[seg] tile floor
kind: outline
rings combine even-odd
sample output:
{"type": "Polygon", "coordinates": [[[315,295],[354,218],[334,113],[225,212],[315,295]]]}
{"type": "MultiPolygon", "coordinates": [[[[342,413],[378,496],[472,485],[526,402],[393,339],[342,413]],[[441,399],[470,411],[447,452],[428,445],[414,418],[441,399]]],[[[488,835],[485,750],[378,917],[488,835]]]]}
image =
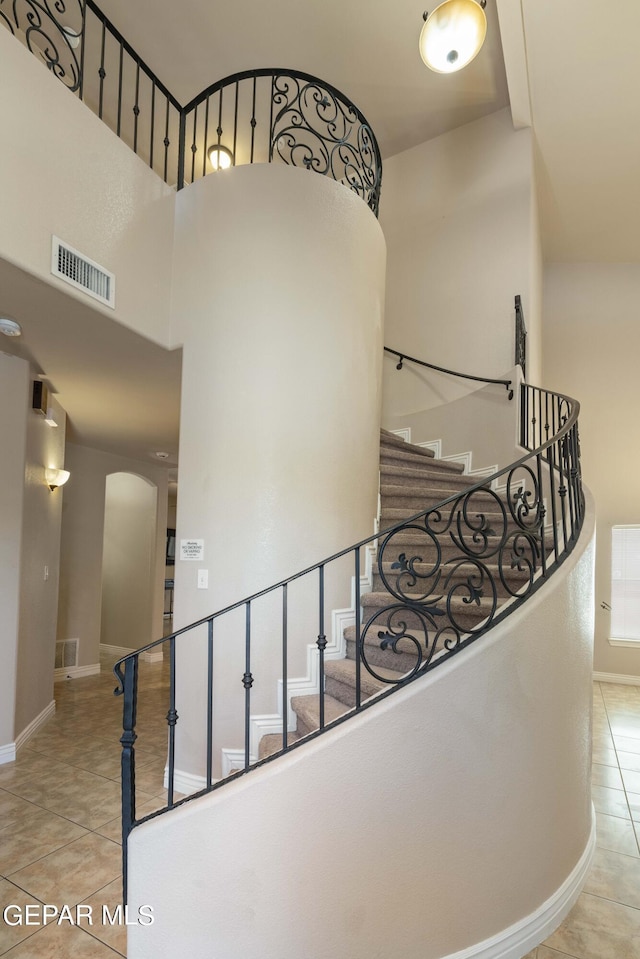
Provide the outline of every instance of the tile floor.
{"type": "MultiPolygon", "coordinates": [[[[121,893],[119,746],[121,701],[113,696],[112,662],[105,657],[102,675],[56,684],[57,715],[21,749],[17,762],[0,766],[0,906],[42,903],[93,906],[98,917],[104,904],[113,912],[121,893]]],[[[594,683],[594,734],[593,799],[597,813],[598,845],[591,871],[579,900],[561,927],[524,959],[640,959],[640,687],[594,683]]],[[[5,959],[111,959],[126,955],[126,927],[106,924],[10,926],[0,922],[0,955],[5,959]]],[[[140,811],[149,812],[165,800],[162,784],[166,738],[167,665],[141,664],[137,780],[140,811]]]]}

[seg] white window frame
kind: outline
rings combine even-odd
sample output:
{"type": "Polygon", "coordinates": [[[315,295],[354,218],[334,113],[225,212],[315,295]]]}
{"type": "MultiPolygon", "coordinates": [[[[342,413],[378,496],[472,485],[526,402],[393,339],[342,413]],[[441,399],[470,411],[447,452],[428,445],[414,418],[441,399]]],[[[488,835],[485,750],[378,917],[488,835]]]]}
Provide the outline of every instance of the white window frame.
{"type": "Polygon", "coordinates": [[[611,528],[611,620],[609,644],[613,646],[633,648],[640,648],[640,524],[617,524],[611,528]]]}

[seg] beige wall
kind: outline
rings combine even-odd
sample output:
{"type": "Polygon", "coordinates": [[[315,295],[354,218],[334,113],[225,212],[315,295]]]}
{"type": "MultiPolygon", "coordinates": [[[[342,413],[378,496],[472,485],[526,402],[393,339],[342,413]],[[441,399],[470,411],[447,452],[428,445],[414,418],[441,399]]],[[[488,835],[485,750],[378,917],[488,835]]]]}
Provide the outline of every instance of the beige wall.
{"type": "Polygon", "coordinates": [[[129,839],[129,904],[134,912],[143,902],[154,905],[154,925],[129,928],[128,959],[163,959],[184,953],[193,959],[237,955],[267,959],[323,959],[328,956],[368,959],[374,956],[432,959],[448,956],[522,956],[548,935],[578,896],[595,842],[590,799],[590,732],[593,614],[593,506],[590,500],[580,545],[549,582],[503,623],[441,667],[329,733],[209,795],[136,828],[129,839]],[[169,862],[173,881],[165,879],[169,862]]]}
{"type": "Polygon", "coordinates": [[[105,645],[138,648],[159,637],[154,621],[154,577],[156,561],[158,489],[148,481],[130,473],[114,473],[106,477],[103,557],[102,572],[101,642],[105,645]]]}
{"type": "MultiPolygon", "coordinates": [[[[385,160],[380,219],[388,246],[387,292],[385,314],[385,345],[438,365],[482,376],[502,377],[514,364],[514,295],[521,294],[529,333],[528,381],[537,384],[540,377],[540,249],[535,201],[531,130],[514,131],[507,108],[385,160]]],[[[439,373],[407,371],[399,377],[391,364],[385,365],[383,414],[387,417],[439,405],[477,388],[477,384],[454,380],[439,373]]]]}
{"type": "Polygon", "coordinates": [[[0,639],[3,656],[3,667],[0,671],[0,762],[13,758],[12,744],[15,739],[16,675],[18,652],[18,636],[23,506],[25,491],[26,430],[29,413],[29,366],[25,361],[0,352],[0,437],[2,489],[0,500],[0,639]]]}
{"type": "Polygon", "coordinates": [[[2,691],[0,698],[0,762],[3,746],[9,747],[52,703],[58,593],[61,513],[64,489],[50,491],[45,482],[45,467],[64,467],[65,414],[52,397],[58,428],[52,428],[44,422],[44,417],[31,410],[32,376],[28,362],[0,353],[0,446],[3,456],[3,494],[0,510],[0,635],[3,650],[2,691]]]}
{"type": "MultiPolygon", "coordinates": [[[[178,194],[172,318],[176,343],[184,342],[182,387],[177,539],[203,539],[205,552],[202,562],[176,560],[175,626],[187,624],[305,567],[372,533],[377,507],[377,491],[385,247],[379,224],[360,198],[332,180],[287,166],[246,165],[201,180],[178,194]],[[196,589],[197,569],[208,569],[209,589],[196,589]]],[[[204,707],[202,671],[190,652],[181,693],[178,768],[201,773],[204,707]]],[[[241,700],[243,665],[224,653],[221,641],[216,639],[216,761],[221,747],[242,748],[241,710],[233,714],[228,699],[241,700]]],[[[273,712],[281,669],[279,620],[261,644],[254,642],[255,671],[261,678],[252,691],[257,712],[273,712]]],[[[297,639],[305,669],[307,633],[297,639]]],[[[345,578],[345,594],[336,605],[345,606],[351,580],[345,578]]]]}
{"type": "Polygon", "coordinates": [[[12,187],[3,191],[0,224],[0,256],[54,285],[60,284],[72,296],[86,297],[50,274],[52,233],[116,275],[116,311],[95,303],[95,308],[159,343],[166,343],[170,287],[174,192],[61,83],[52,82],[48,69],[3,28],[0,32],[0,86],[17,94],[0,98],[0,127],[6,148],[0,151],[0,181],[12,187]],[[37,108],[37,117],[29,106],[37,108]]]}
{"type": "Polygon", "coordinates": [[[581,405],[580,430],[583,474],[596,499],[597,517],[595,670],[602,672],[640,677],[640,649],[610,647],[609,642],[610,614],[600,606],[602,602],[611,603],[611,525],[640,523],[640,500],[638,494],[638,471],[640,464],[638,433],[640,330],[637,307],[640,300],[640,264],[573,263],[546,265],[544,308],[544,386],[575,396],[581,405]]]}
{"type": "Polygon", "coordinates": [[[17,735],[52,702],[53,696],[53,671],[54,667],[60,555],[61,519],[65,487],[50,491],[45,482],[45,467],[65,467],[65,415],[53,396],[51,400],[58,426],[53,428],[46,424],[42,415],[30,412],[27,421],[26,465],[23,513],[18,660],[16,698],[16,729],[17,735]]]}
{"type": "Polygon", "coordinates": [[[110,473],[125,472],[144,477],[157,487],[158,506],[156,522],[156,549],[153,579],[154,600],[151,633],[145,641],[151,641],[162,636],[162,624],[167,495],[167,470],[161,467],[72,444],[67,445],[67,468],[71,471],[74,482],[69,481],[63,514],[62,531],[60,596],[58,620],[58,639],[79,638],[79,666],[99,663],[101,623],[102,566],[106,478],[110,473]]]}

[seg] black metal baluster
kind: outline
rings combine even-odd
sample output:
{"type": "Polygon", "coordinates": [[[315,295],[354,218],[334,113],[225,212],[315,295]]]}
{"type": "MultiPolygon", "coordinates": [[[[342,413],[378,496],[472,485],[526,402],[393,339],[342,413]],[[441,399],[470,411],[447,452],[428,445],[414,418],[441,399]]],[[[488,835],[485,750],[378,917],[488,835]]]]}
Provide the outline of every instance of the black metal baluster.
{"type": "Polygon", "coordinates": [[[222,115],[223,93],[221,88],[218,95],[219,96],[218,117],[218,123],[216,132],[217,134],[217,144],[218,150],[217,157],[218,169],[220,168],[221,154],[220,148],[221,144],[221,139],[223,131],[222,124],[222,115]]]}
{"type": "Polygon", "coordinates": [[[356,693],[356,709],[359,709],[361,705],[361,669],[362,645],[364,638],[360,636],[361,630],[361,612],[360,589],[360,553],[358,547],[354,551],[355,600],[355,634],[356,632],[355,655],[356,693]]]}
{"type": "Polygon", "coordinates": [[[560,500],[562,530],[563,534],[563,552],[566,548],[567,544],[567,529],[566,502],[567,488],[566,484],[567,480],[564,470],[564,452],[563,448],[564,440],[563,436],[555,445],[557,453],[557,462],[559,477],[559,481],[558,492],[560,500]]]}
{"type": "Polygon", "coordinates": [[[324,729],[325,721],[325,677],[324,673],[325,667],[325,651],[327,644],[324,621],[324,565],[319,566],[319,630],[317,642],[319,657],[318,669],[319,673],[319,707],[320,729],[324,729]]]}
{"type": "Polygon", "coordinates": [[[543,486],[543,480],[542,459],[541,454],[537,454],[536,458],[537,470],[537,477],[539,493],[540,525],[540,558],[542,575],[546,577],[546,554],[545,531],[545,525],[546,509],[544,505],[543,486]]]}
{"type": "Polygon", "coordinates": [[[149,165],[151,169],[153,169],[154,149],[155,121],[155,99],[156,85],[154,81],[152,81],[151,108],[150,144],[150,154],[149,165]]]}
{"type": "Polygon", "coordinates": [[[98,73],[100,79],[99,92],[99,108],[98,115],[100,119],[102,119],[103,113],[103,94],[104,80],[106,76],[106,72],[104,67],[105,47],[105,40],[106,28],[103,20],[102,25],[101,52],[101,62],[98,73]]]}
{"type": "Polygon", "coordinates": [[[80,64],[79,91],[79,98],[82,102],[84,98],[84,77],[85,55],[86,33],[86,0],[82,0],[82,19],[81,42],[80,64]]]}
{"type": "Polygon", "coordinates": [[[134,132],[133,149],[135,154],[137,155],[138,124],[140,110],[139,105],[139,88],[140,64],[136,63],[136,70],[135,101],[133,109],[134,119],[134,132]]]}
{"type": "Polygon", "coordinates": [[[254,149],[256,121],[255,113],[256,99],[256,78],[254,75],[253,80],[252,116],[250,121],[251,131],[250,163],[253,164],[254,160],[254,149]]]}
{"type": "Polygon", "coordinates": [[[176,710],[176,689],[175,676],[176,672],[175,649],[175,636],[169,640],[170,648],[170,703],[166,718],[168,723],[169,731],[168,772],[168,788],[167,805],[171,808],[174,804],[174,780],[175,758],[175,728],[178,718],[178,714],[176,710]]]}
{"type": "Polygon", "coordinates": [[[235,87],[234,119],[233,140],[233,164],[236,165],[237,161],[236,153],[237,149],[238,116],[239,100],[239,84],[236,80],[235,87]]]}
{"type": "Polygon", "coordinates": [[[557,505],[556,494],[556,479],[555,450],[557,443],[552,443],[545,454],[547,461],[549,473],[550,495],[552,522],[553,547],[556,564],[559,557],[558,528],[557,505]]]}
{"type": "Polygon", "coordinates": [[[208,619],[208,626],[207,670],[207,776],[207,788],[210,788],[212,784],[212,755],[213,747],[212,743],[213,723],[213,619],[208,619]]]}
{"type": "Polygon", "coordinates": [[[197,135],[197,116],[198,106],[196,105],[193,112],[193,136],[191,148],[192,155],[191,170],[191,183],[193,183],[195,178],[195,157],[197,149],[196,137],[197,135]]]}
{"type": "Polygon", "coordinates": [[[124,50],[123,43],[120,41],[119,48],[119,67],[118,90],[117,113],[116,133],[119,138],[121,135],[121,120],[122,102],[123,80],[123,56],[124,50]]]}
{"type": "Polygon", "coordinates": [[[207,161],[208,139],[209,108],[210,99],[211,98],[207,97],[205,104],[204,142],[202,173],[203,178],[207,174],[206,165],[207,161]]]}
{"type": "Polygon", "coordinates": [[[179,128],[178,159],[177,184],[177,190],[184,188],[184,169],[186,141],[186,115],[184,111],[180,111],[179,128]]]}
{"type": "Polygon", "coordinates": [[[570,439],[570,432],[567,432],[563,440],[564,446],[563,446],[565,457],[565,470],[567,485],[567,496],[569,519],[569,524],[570,538],[572,539],[576,524],[575,509],[575,505],[573,495],[574,491],[572,469],[570,439]]]}
{"type": "Polygon", "coordinates": [[[274,105],[275,83],[275,74],[271,74],[271,79],[270,113],[268,135],[268,162],[271,163],[273,159],[273,119],[274,105]]]}
{"type": "Polygon", "coordinates": [[[121,761],[122,828],[123,886],[123,903],[127,903],[127,856],[128,836],[136,822],[135,779],[135,749],[134,744],[137,738],[136,731],[138,664],[138,654],[126,658],[124,665],[123,692],[123,734],[120,740],[122,746],[121,761]]]}
{"type": "Polygon", "coordinates": [[[245,691],[245,720],[244,743],[245,761],[244,768],[248,770],[250,763],[250,700],[251,688],[253,684],[253,678],[251,672],[251,603],[249,600],[245,605],[246,622],[245,629],[245,672],[243,676],[243,684],[245,691]]]}
{"type": "Polygon", "coordinates": [[[549,431],[550,427],[549,420],[549,396],[548,391],[545,391],[545,432],[544,443],[549,439],[549,431]]]}
{"type": "Polygon", "coordinates": [[[282,714],[283,720],[282,735],[283,739],[282,746],[283,750],[286,750],[288,746],[288,587],[286,583],[283,586],[282,609],[282,714]]]}
{"type": "Polygon", "coordinates": [[[165,131],[165,135],[163,143],[164,145],[164,174],[163,179],[167,182],[168,170],[168,150],[170,145],[169,132],[170,101],[167,97],[166,102],[165,131]]]}

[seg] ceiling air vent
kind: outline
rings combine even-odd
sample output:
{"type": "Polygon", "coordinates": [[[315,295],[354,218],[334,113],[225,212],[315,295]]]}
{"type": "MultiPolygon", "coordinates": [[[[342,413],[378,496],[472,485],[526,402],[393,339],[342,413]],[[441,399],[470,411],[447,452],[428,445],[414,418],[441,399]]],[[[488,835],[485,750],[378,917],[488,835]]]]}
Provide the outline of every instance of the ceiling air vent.
{"type": "Polygon", "coordinates": [[[52,240],[52,273],[111,308],[115,308],[115,276],[53,235],[52,240]]]}

